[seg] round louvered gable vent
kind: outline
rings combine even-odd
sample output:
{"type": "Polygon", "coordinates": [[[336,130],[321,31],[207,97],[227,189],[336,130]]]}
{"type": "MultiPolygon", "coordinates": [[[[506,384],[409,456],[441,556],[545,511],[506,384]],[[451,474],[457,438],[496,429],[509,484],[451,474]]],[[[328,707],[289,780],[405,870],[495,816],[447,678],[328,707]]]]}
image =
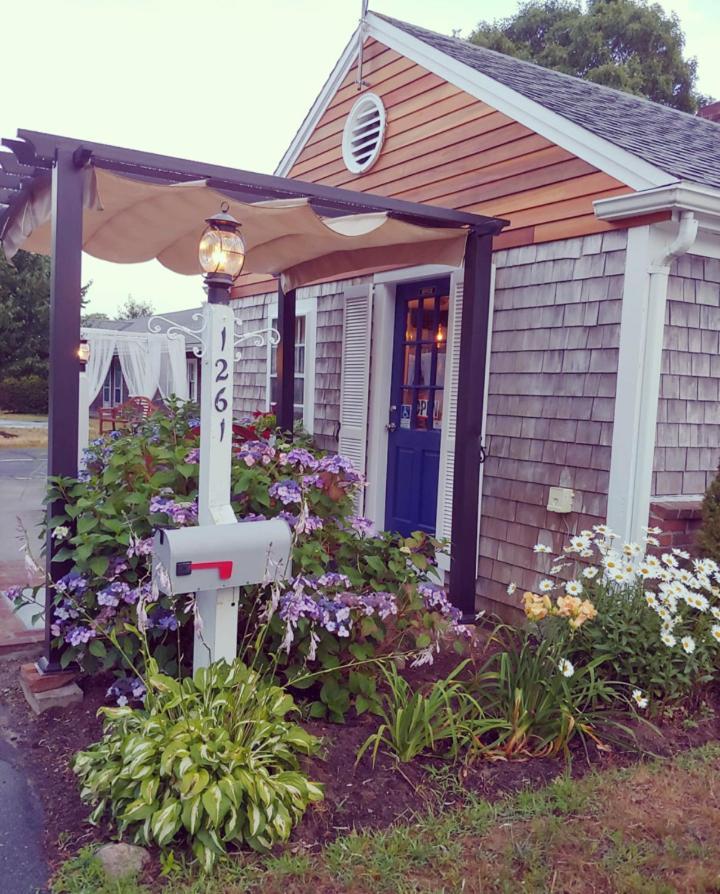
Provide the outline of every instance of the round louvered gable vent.
{"type": "Polygon", "coordinates": [[[346,121],[343,134],[343,158],[346,166],[352,173],[361,173],[369,169],[379,155],[383,142],[386,118],[385,109],[379,97],[371,92],[361,96],[353,106],[346,121]]]}

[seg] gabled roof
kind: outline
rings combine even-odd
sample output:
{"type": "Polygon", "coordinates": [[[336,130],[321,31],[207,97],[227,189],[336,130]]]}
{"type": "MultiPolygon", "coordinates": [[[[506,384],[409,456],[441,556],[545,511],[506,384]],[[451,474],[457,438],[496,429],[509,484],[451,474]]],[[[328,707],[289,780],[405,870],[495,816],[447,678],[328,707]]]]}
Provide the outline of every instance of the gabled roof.
{"type": "Polygon", "coordinates": [[[445,36],[378,13],[374,15],[454,59],[488,76],[524,96],[666,172],[672,177],[720,187],[720,124],[623,92],[505,55],[458,38],[445,36]]]}
{"type": "Polygon", "coordinates": [[[360,39],[374,38],[550,140],[638,191],[686,180],[720,189],[720,125],[619,91],[526,62],[371,11],[348,44],[325,85],[278,166],[277,173],[286,177],[356,58],[360,39]]]}

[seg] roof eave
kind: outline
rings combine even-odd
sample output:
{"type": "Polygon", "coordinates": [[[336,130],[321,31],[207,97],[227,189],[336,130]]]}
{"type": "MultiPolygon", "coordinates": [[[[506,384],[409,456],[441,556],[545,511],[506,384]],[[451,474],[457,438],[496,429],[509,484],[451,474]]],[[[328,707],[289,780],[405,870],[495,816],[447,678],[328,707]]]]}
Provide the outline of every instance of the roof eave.
{"type": "Polygon", "coordinates": [[[690,211],[700,216],[703,223],[709,228],[720,228],[720,189],[688,181],[677,181],[666,185],[626,195],[596,200],[593,204],[596,216],[601,220],[615,222],[630,218],[666,211],[677,212],[690,211]]]}

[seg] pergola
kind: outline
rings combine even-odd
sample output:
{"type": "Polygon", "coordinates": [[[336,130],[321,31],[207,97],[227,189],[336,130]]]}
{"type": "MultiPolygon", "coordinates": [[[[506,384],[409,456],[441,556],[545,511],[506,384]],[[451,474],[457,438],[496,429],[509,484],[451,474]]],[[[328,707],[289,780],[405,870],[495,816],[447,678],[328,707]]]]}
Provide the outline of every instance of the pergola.
{"type": "MultiPolygon", "coordinates": [[[[459,231],[464,243],[464,279],[455,448],[450,583],[450,599],[469,616],[474,612],[478,526],[478,498],[487,343],[489,316],[492,238],[508,221],[359,192],[37,132],[19,130],[16,139],[3,139],[0,154],[0,240],[4,240],[35,197],[43,192],[51,196],[49,251],[51,258],[50,366],[48,476],[75,476],[77,472],[78,390],[80,363],[77,353],[80,336],[81,298],[81,263],[84,240],[83,224],[87,209],[87,170],[119,174],[138,183],[168,186],[200,182],[233,202],[251,204],[304,199],[314,212],[326,219],[374,214],[432,231],[448,229],[459,231]]],[[[285,431],[292,432],[295,340],[295,287],[284,291],[278,277],[278,327],[281,339],[276,353],[279,383],[278,423],[285,431]]],[[[353,253],[352,239],[348,236],[348,250],[332,257],[334,280],[368,267],[363,252],[353,253]]],[[[67,569],[53,560],[54,542],[48,536],[46,560],[48,581],[57,581],[67,569]]],[[[53,588],[48,585],[46,599],[47,667],[51,670],[57,658],[49,648],[53,588]]],[[[422,263],[435,263],[439,258],[424,253],[422,263]]],[[[282,274],[270,264],[265,273],[282,274]]],[[[398,266],[406,266],[400,253],[398,266]]]]}

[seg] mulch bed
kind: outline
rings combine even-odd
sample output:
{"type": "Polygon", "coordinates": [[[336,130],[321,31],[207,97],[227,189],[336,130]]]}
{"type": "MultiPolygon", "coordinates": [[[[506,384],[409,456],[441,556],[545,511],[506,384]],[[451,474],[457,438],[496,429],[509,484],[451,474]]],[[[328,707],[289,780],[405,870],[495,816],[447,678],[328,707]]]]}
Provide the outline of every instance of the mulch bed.
{"type": "MultiPolygon", "coordinates": [[[[18,749],[20,759],[43,804],[46,818],[46,847],[51,868],[56,866],[86,844],[111,839],[111,830],[87,825],[88,808],[80,802],[78,784],[69,766],[73,754],[100,738],[102,725],[96,710],[104,703],[108,680],[90,679],[81,682],[86,696],[83,703],[65,711],[51,710],[37,718],[26,705],[18,680],[20,660],[0,660],[0,736],[18,749]]],[[[308,812],[292,838],[303,849],[318,846],[353,829],[382,828],[438,802],[439,788],[435,771],[446,762],[433,759],[398,765],[380,751],[374,767],[368,752],[356,766],[356,751],[373,730],[377,721],[368,716],[340,725],[314,722],[305,726],[326,741],[322,759],[312,759],[306,768],[311,778],[325,784],[325,800],[308,812]]],[[[528,787],[539,788],[568,770],[563,758],[538,759],[489,762],[478,761],[468,768],[455,766],[458,785],[441,789],[446,804],[461,800],[463,789],[492,800],[528,787]]],[[[694,723],[684,725],[679,717],[663,723],[660,736],[642,727],[638,734],[646,751],[665,757],[720,738],[720,691],[710,694],[711,711],[694,723]]],[[[593,768],[602,769],[628,764],[639,759],[637,753],[592,751],[588,754],[577,748],[570,771],[578,777],[593,768]]]]}

